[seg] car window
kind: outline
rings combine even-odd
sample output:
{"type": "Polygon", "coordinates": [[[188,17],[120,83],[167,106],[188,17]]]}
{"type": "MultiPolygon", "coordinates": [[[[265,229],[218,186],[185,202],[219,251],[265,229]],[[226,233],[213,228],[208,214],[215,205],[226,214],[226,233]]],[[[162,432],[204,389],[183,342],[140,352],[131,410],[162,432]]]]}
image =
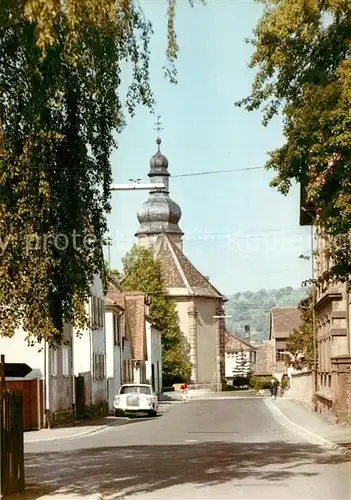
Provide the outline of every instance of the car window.
{"type": "Polygon", "coordinates": [[[149,387],[140,387],[139,390],[140,388],[140,393],[145,394],[151,394],[151,391],[149,387]]]}
{"type": "Polygon", "coordinates": [[[137,386],[122,386],[120,392],[120,394],[135,393],[135,392],[143,394],[151,394],[151,392],[150,387],[139,386],[135,385],[137,386]]]}

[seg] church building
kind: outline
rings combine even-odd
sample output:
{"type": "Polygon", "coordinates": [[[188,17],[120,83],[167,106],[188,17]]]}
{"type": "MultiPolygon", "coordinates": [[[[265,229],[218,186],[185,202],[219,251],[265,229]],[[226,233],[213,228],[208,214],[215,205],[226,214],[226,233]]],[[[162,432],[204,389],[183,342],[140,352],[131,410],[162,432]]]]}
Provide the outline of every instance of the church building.
{"type": "Polygon", "coordinates": [[[163,184],[165,188],[156,188],[150,190],[148,199],[140,208],[137,215],[140,226],[136,234],[139,244],[144,246],[153,252],[154,256],[160,260],[162,264],[165,283],[170,298],[175,302],[177,310],[181,332],[189,342],[192,367],[191,383],[197,388],[206,388],[214,390],[221,390],[225,380],[225,332],[224,305],[227,299],[211,284],[208,278],[201,274],[183,253],[183,233],[179,226],[182,213],[180,207],[169,197],[169,181],[168,160],[160,151],[161,138],[157,139],[158,150],[150,161],[150,170],[148,175],[152,184],[163,184]]]}

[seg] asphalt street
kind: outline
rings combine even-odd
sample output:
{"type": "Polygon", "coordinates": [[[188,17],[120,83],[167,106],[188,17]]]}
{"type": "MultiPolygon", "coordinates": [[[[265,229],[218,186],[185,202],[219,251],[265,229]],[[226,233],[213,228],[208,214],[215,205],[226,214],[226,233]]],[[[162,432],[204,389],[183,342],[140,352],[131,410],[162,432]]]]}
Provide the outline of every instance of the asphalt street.
{"type": "Polygon", "coordinates": [[[68,495],[101,493],[104,500],[123,498],[130,500],[185,499],[305,499],[312,500],[351,499],[351,462],[348,458],[309,443],[281,425],[272,414],[261,398],[234,399],[228,400],[212,400],[192,401],[187,404],[169,403],[160,405],[160,415],[154,419],[133,418],[128,425],[110,427],[98,433],[75,439],[26,444],[26,483],[48,486],[53,490],[59,488],[68,495]]]}

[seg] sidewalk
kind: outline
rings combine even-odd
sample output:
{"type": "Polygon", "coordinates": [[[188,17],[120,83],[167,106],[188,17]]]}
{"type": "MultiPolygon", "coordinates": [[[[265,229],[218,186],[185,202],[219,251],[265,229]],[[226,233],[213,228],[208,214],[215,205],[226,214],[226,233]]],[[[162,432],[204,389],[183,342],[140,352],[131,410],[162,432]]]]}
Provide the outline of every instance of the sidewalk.
{"type": "Polygon", "coordinates": [[[127,418],[119,418],[108,416],[93,420],[77,421],[73,423],[58,427],[55,427],[51,429],[43,429],[35,431],[28,431],[24,433],[24,443],[27,444],[46,441],[51,441],[59,439],[72,439],[91,434],[102,431],[108,427],[127,424],[130,420],[127,418]]]}
{"type": "Polygon", "coordinates": [[[329,448],[351,456],[351,425],[341,424],[331,424],[324,417],[317,413],[311,411],[299,403],[287,398],[282,397],[275,400],[269,398],[265,399],[267,405],[275,415],[277,419],[290,430],[297,431],[317,444],[323,445],[329,448]]]}

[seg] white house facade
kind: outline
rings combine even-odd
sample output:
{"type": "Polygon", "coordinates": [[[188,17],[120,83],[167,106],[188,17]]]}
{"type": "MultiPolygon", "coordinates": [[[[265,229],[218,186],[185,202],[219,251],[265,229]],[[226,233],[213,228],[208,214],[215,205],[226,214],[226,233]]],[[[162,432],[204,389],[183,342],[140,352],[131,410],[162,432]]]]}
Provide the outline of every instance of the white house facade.
{"type": "Polygon", "coordinates": [[[231,383],[235,377],[244,377],[255,372],[256,358],[256,353],[257,349],[248,342],[238,337],[231,333],[227,332],[225,334],[225,376],[227,383],[231,383]]]}
{"type": "Polygon", "coordinates": [[[106,343],[106,366],[107,388],[108,408],[109,412],[113,412],[113,403],[114,397],[117,393],[122,383],[123,378],[122,369],[123,366],[122,347],[121,317],[124,313],[124,309],[116,304],[107,296],[105,299],[105,321],[106,343]]]}
{"type": "Polygon", "coordinates": [[[26,341],[28,334],[21,328],[17,329],[14,336],[10,338],[0,337],[0,353],[5,355],[5,363],[25,363],[33,370],[23,378],[7,378],[6,382],[9,389],[22,390],[25,398],[31,398],[30,402],[23,402],[38,409],[38,416],[35,428],[46,426],[50,427],[56,424],[73,418],[75,384],[72,363],[72,327],[67,324],[64,328],[64,339],[68,345],[55,349],[50,348],[45,340],[40,343],[33,340],[26,341]],[[38,382],[34,388],[35,381],[38,382]]]}
{"type": "Polygon", "coordinates": [[[161,339],[162,333],[161,329],[156,326],[150,319],[151,318],[146,318],[146,332],[147,350],[146,373],[146,379],[153,387],[156,394],[160,394],[162,391],[162,343],[161,339]]]}
{"type": "Polygon", "coordinates": [[[78,416],[84,411],[83,407],[90,412],[98,413],[106,410],[107,402],[106,359],[105,311],[105,300],[103,291],[103,287],[100,275],[95,275],[91,290],[91,297],[87,305],[87,312],[90,318],[91,326],[81,331],[79,337],[74,330],[73,341],[73,363],[75,376],[79,378],[76,388],[76,407],[78,416]]]}

